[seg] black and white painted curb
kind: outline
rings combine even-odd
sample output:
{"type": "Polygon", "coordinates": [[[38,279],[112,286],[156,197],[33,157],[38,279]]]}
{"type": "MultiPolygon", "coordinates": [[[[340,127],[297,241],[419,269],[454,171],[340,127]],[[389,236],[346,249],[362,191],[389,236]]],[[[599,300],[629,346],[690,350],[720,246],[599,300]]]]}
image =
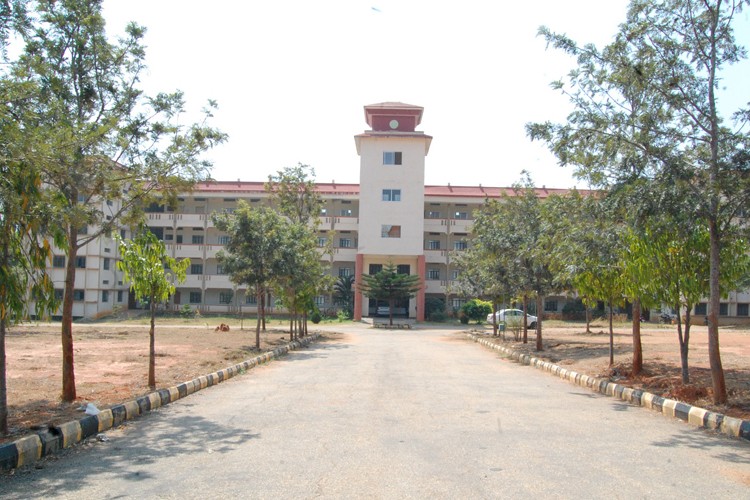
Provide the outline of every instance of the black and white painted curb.
{"type": "Polygon", "coordinates": [[[574,384],[608,396],[614,397],[632,404],[657,411],[666,416],[680,419],[692,425],[719,432],[734,438],[750,441],[750,421],[740,419],[713,412],[674,400],[665,398],[639,389],[635,389],[614,383],[606,379],[593,377],[570,370],[542,359],[507,348],[479,335],[468,333],[468,337],[488,348],[500,351],[512,359],[522,364],[528,365],[551,373],[574,384]]]}
{"type": "Polygon", "coordinates": [[[32,463],[61,449],[69,447],[87,438],[122,424],[124,421],[132,419],[198,391],[225,381],[254,367],[280,357],[291,351],[307,345],[320,337],[316,333],[237,364],[166,389],[162,389],[101,411],[97,414],[49,428],[34,435],[29,435],[7,444],[0,446],[0,470],[8,470],[32,463]]]}

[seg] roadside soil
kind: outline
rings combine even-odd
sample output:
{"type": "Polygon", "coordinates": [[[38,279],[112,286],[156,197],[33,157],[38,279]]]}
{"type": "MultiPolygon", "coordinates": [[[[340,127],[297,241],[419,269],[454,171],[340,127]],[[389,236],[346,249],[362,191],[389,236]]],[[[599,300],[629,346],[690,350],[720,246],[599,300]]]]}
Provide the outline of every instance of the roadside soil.
{"type": "MultiPolygon", "coordinates": [[[[12,327],[6,339],[9,418],[10,435],[0,441],[8,442],[41,427],[83,418],[82,408],[91,402],[101,409],[150,393],[147,383],[148,359],[148,326],[136,324],[74,324],[75,373],[78,398],[72,403],[61,403],[61,345],[59,324],[24,325],[12,327]]],[[[678,340],[675,326],[642,324],[644,371],[640,376],[631,376],[632,354],[632,337],[629,324],[615,327],[615,364],[609,367],[608,327],[602,322],[592,324],[591,333],[586,333],[584,324],[554,322],[543,329],[543,352],[537,352],[532,330],[527,344],[514,341],[512,332],[506,332],[504,342],[500,336],[493,339],[511,348],[544,358],[578,372],[601,377],[728,415],[750,420],[750,329],[723,327],[720,334],[722,358],[730,400],[728,405],[716,406],[711,403],[711,381],[707,351],[707,328],[694,326],[691,331],[690,352],[690,385],[681,384],[678,340]]],[[[156,324],[156,376],[158,388],[169,387],[235,364],[256,355],[254,329],[246,324],[244,331],[231,322],[229,332],[216,332],[214,323],[200,325],[156,324]]],[[[261,350],[266,351],[288,342],[289,338],[281,323],[275,322],[266,333],[261,333],[261,350]]],[[[354,328],[379,333],[366,325],[333,323],[315,326],[330,338],[337,336],[336,331],[354,328]]],[[[452,335],[463,336],[467,330],[460,326],[425,324],[416,329],[439,328],[452,335]]],[[[492,336],[492,326],[478,325],[471,328],[485,335],[492,336]]]]}
{"type": "MultiPolygon", "coordinates": [[[[0,443],[11,441],[38,428],[82,418],[84,408],[89,402],[102,409],[151,393],[148,386],[149,332],[148,325],[126,324],[115,325],[74,324],[74,352],[77,399],[71,403],[63,403],[60,399],[62,385],[61,346],[61,328],[59,324],[23,325],[12,327],[6,337],[9,435],[0,439],[0,443]]],[[[231,324],[228,332],[216,332],[213,324],[201,326],[183,325],[161,325],[157,323],[155,333],[156,373],[157,389],[173,386],[233,365],[289,342],[289,333],[273,328],[261,333],[261,351],[255,350],[255,327],[242,329],[231,324]]]]}
{"type": "MultiPolygon", "coordinates": [[[[543,352],[536,351],[536,332],[530,329],[528,333],[528,343],[514,340],[514,332],[505,332],[505,342],[500,334],[493,340],[508,347],[549,361],[580,373],[605,378],[625,386],[642,389],[652,393],[737,418],[750,420],[750,329],[737,327],[721,327],[719,335],[722,362],[729,399],[727,405],[714,405],[712,401],[712,382],[708,355],[707,326],[691,326],[689,348],[689,384],[682,384],[677,325],[641,324],[641,337],[643,353],[643,370],[638,376],[632,373],[633,348],[631,324],[614,327],[614,365],[609,365],[609,328],[607,323],[600,321],[592,323],[590,333],[586,333],[585,324],[543,327],[543,352]]],[[[492,336],[492,326],[478,327],[479,332],[492,336]]]]}

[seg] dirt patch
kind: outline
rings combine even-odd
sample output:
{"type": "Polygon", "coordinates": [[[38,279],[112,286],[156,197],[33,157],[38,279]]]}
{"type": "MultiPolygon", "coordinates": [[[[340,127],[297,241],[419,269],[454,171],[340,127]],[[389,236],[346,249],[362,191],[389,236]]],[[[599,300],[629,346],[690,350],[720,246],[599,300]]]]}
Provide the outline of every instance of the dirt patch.
{"type": "MultiPolygon", "coordinates": [[[[7,442],[38,428],[81,418],[85,415],[81,409],[91,402],[101,409],[150,393],[147,382],[149,337],[148,327],[140,325],[74,325],[74,347],[76,386],[78,398],[72,403],[61,403],[60,398],[62,381],[60,325],[33,326],[25,325],[12,328],[6,337],[9,420],[9,435],[0,441],[7,442]]],[[[156,381],[159,388],[172,386],[232,365],[253,357],[259,353],[255,348],[255,330],[233,328],[227,332],[217,331],[209,327],[156,325],[156,381]]],[[[288,343],[289,334],[280,330],[271,329],[261,335],[261,352],[288,343]]]]}
{"type": "MultiPolygon", "coordinates": [[[[493,339],[509,348],[536,356],[578,372],[609,379],[619,384],[644,390],[665,397],[677,400],[730,416],[750,420],[750,328],[724,327],[719,331],[721,353],[729,399],[727,405],[714,405],[712,401],[712,383],[708,355],[707,326],[692,326],[691,331],[689,362],[689,384],[682,384],[678,339],[676,326],[643,324],[641,328],[644,368],[641,374],[632,376],[632,334],[629,325],[616,328],[614,336],[614,364],[609,366],[609,334],[606,325],[594,323],[590,333],[585,332],[585,325],[544,327],[543,336],[543,352],[535,351],[535,332],[530,331],[527,343],[513,341],[513,333],[506,334],[506,342],[499,337],[493,339]]],[[[491,328],[485,327],[482,333],[492,334],[491,328]]]]}

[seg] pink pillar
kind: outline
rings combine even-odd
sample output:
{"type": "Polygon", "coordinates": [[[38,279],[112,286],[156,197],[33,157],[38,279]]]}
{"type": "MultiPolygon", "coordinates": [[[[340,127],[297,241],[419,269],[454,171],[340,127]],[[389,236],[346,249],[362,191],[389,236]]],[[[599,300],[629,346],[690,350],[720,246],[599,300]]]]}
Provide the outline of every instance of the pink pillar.
{"type": "Polygon", "coordinates": [[[425,320],[425,288],[426,266],[425,255],[419,255],[417,261],[417,271],[420,278],[421,287],[416,296],[417,320],[421,322],[425,320]]]}
{"type": "Polygon", "coordinates": [[[359,287],[361,280],[363,270],[364,254],[357,254],[355,264],[355,290],[353,318],[356,322],[362,320],[362,307],[363,297],[359,287]]]}

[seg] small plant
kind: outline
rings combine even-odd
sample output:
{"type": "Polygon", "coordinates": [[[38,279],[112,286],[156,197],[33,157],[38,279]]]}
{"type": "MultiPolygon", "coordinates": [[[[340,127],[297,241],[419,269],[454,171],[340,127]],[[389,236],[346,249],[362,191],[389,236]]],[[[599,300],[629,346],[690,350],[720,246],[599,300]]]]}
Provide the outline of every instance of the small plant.
{"type": "Polygon", "coordinates": [[[343,322],[351,319],[347,311],[341,310],[337,312],[337,316],[336,316],[339,322],[343,322]]]}
{"type": "Polygon", "coordinates": [[[191,319],[195,317],[195,312],[189,304],[184,304],[180,309],[180,315],[183,319],[187,320],[191,319]]]}
{"type": "Polygon", "coordinates": [[[310,319],[312,323],[317,324],[321,322],[322,318],[320,311],[316,309],[311,314],[310,319]]]}

